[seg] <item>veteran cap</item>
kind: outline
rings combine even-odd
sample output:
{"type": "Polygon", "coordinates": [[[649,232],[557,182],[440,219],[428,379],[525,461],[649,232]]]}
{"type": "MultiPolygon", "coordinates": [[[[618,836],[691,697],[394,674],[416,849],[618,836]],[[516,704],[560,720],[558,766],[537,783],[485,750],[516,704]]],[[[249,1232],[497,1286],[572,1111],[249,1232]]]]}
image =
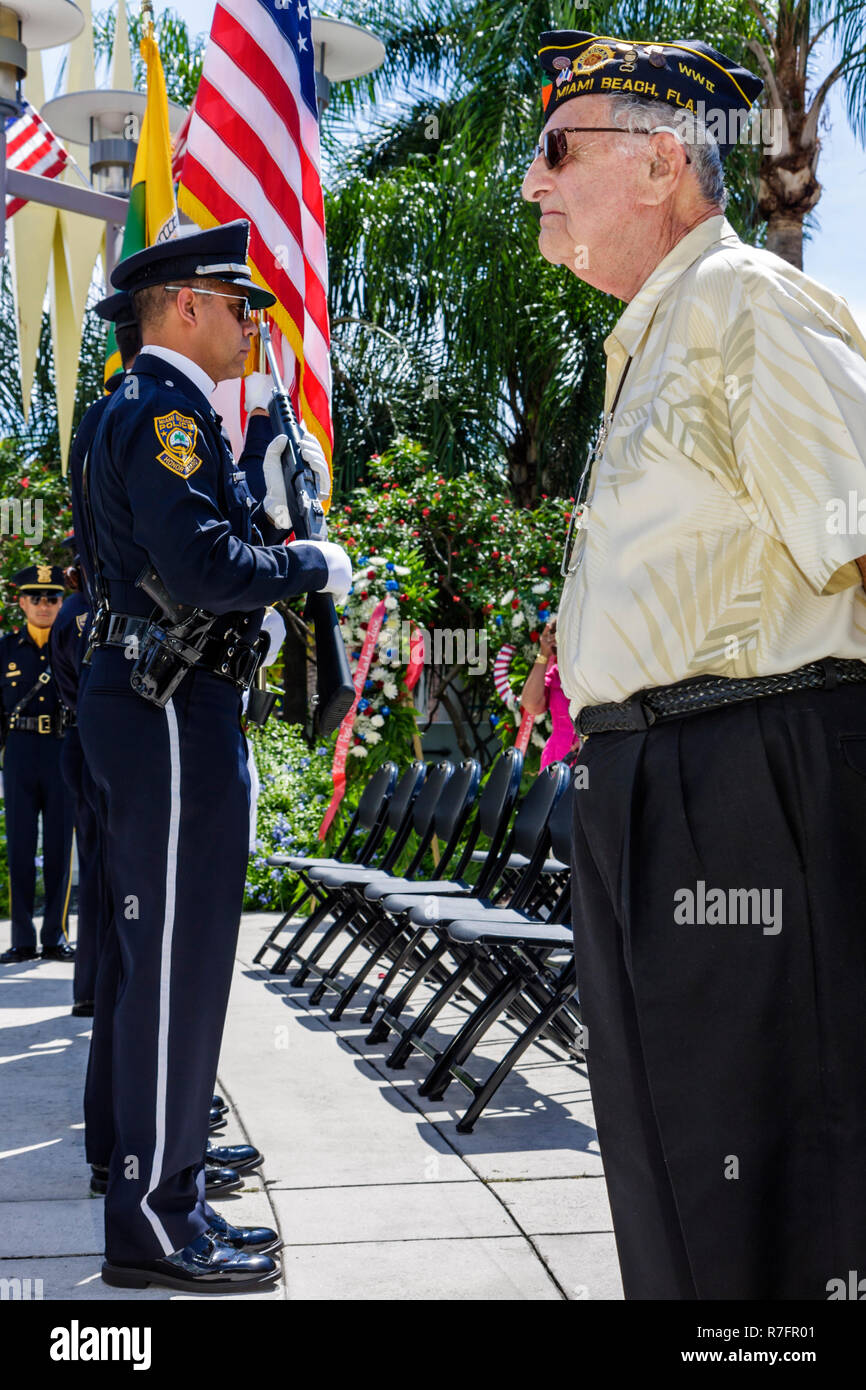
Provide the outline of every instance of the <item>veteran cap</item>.
{"type": "Polygon", "coordinates": [[[764,85],[761,79],[701,41],[688,39],[659,43],[627,40],[577,31],[549,31],[540,35],[539,57],[546,76],[542,90],[543,119],[545,123],[559,104],[582,95],[607,95],[628,94],[663,102],[702,117],[716,140],[722,159],[729,153],[738,135],[731,135],[730,113],[741,113],[745,117],[764,85]]]}
{"type": "Polygon", "coordinates": [[[102,299],[93,305],[93,311],[101,318],[114,324],[116,330],[138,326],[138,322],[130,295],[121,290],[102,299]]]}
{"type": "Polygon", "coordinates": [[[120,261],[111,274],[112,286],[131,295],[142,289],[174,281],[202,277],[233,284],[247,297],[253,309],[266,308],[275,303],[275,296],[253,283],[247,263],[250,227],[248,220],[238,220],[210,229],[176,237],[146,248],[120,261]]]}
{"type": "Polygon", "coordinates": [[[10,582],[18,589],[19,594],[25,594],[37,592],[63,592],[67,586],[62,569],[57,566],[36,564],[21,571],[12,577],[10,582]]]}

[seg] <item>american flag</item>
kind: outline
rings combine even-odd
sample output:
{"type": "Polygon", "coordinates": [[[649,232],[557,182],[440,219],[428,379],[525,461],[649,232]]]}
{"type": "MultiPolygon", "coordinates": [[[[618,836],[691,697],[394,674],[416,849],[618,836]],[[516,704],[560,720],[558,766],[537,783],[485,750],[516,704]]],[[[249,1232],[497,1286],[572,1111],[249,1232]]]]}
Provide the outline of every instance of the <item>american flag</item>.
{"type": "MultiPolygon", "coordinates": [[[[63,170],[69,159],[68,153],[50,128],[32,106],[24,101],[22,114],[11,118],[6,122],[7,164],[8,169],[54,178],[63,170]]],[[[7,219],[24,206],[27,200],[6,196],[6,215],[7,219]]]]}
{"type": "Polygon", "coordinates": [[[268,313],[283,339],[283,372],[291,386],[294,365],[294,405],[331,460],[333,443],[327,297],[327,266],[311,17],[309,6],[297,0],[278,7],[270,0],[219,0],[216,6],[201,79],[191,114],[175,143],[175,174],[179,179],[178,204],[199,226],[206,227],[245,217],[251,222],[250,260],[254,278],[278,297],[268,313]]]}

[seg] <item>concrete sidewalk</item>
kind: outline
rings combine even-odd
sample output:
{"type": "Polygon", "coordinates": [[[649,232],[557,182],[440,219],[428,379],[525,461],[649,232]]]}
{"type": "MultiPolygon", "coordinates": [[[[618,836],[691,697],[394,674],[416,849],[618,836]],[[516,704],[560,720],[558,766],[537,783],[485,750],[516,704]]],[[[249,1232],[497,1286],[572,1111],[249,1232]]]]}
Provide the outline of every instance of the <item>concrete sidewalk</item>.
{"type": "MultiPolygon", "coordinates": [[[[500,1300],[622,1299],[610,1218],[585,1073],[540,1047],[529,1050],[470,1136],[455,1132],[467,1096],[456,1084],[442,1102],[425,1103],[415,1086],[430,1064],[416,1055],[404,1072],[389,1071],[383,1063],[391,1044],[368,1048],[359,1018],[364,996],[339,1024],[308,1004],[309,989],[296,990],[251,961],[274,915],[248,915],[243,920],[218,1086],[232,1107],[223,1143],[251,1141],[267,1155],[264,1169],[217,1206],[233,1223],[274,1225],[284,1239],[282,1284],[266,1294],[237,1296],[247,1299],[500,1300]]],[[[102,1201],[89,1197],[80,1101],[87,1055],[90,1021],[70,1018],[72,966],[36,963],[0,968],[0,1279],[40,1280],[44,1299],[105,1300],[131,1297],[101,1282],[102,1201]]],[[[480,1053],[498,1058],[506,1032],[498,1029],[486,1039],[480,1053]]],[[[187,1297],[153,1288],[131,1296],[134,1301],[187,1297]]],[[[441,1025],[447,1034],[462,1016],[458,1008],[441,1025]]],[[[0,924],[0,950],[9,942],[9,924],[0,924]]]]}

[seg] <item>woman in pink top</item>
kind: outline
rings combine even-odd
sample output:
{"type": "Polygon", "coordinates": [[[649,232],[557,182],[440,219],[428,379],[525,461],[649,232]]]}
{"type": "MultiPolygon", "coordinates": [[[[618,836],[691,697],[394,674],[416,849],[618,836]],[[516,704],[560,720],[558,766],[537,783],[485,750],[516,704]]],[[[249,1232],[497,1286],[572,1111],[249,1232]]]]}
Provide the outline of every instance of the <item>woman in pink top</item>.
{"type": "Polygon", "coordinates": [[[540,638],[540,651],[521,693],[520,703],[526,711],[536,716],[543,714],[549,709],[552,721],[552,732],[543,749],[540,765],[542,769],[552,762],[565,758],[568,753],[580,745],[580,739],[569,713],[569,704],[562,688],[557,665],[556,634],[556,616],[546,624],[540,638]]]}

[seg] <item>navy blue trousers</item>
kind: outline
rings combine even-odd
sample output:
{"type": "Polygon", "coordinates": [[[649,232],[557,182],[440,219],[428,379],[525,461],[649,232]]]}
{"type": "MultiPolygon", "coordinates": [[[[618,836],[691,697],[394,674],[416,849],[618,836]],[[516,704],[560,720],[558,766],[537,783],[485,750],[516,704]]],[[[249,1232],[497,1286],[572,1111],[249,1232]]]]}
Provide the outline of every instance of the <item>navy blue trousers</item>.
{"type": "Polygon", "coordinates": [[[866,1271],[866,925],[866,686],[775,696],[656,725],[645,732],[591,734],[579,756],[589,784],[575,789],[573,918],[579,993],[587,1035],[588,1070],[626,1297],[632,1299],[826,1300],[831,1280],[866,1271]]]}
{"type": "Polygon", "coordinates": [[[61,767],[74,807],[75,836],[78,861],[78,904],[76,950],[73,986],[73,996],[76,1001],[92,1001],[94,997],[98,957],[106,933],[110,907],[103,861],[104,852],[99,793],[83,755],[78,728],[72,727],[65,734],[62,747],[61,767]]]}
{"type": "Polygon", "coordinates": [[[42,947],[56,946],[65,938],[70,886],[73,826],[72,800],[61,772],[61,741],[52,735],[12,730],[8,733],[4,756],[4,785],[7,851],[9,866],[12,923],[11,942],[13,946],[36,948],[36,932],[33,920],[36,879],[36,855],[40,814],[42,818],[45,901],[41,938],[42,947]]]}
{"type": "Polygon", "coordinates": [[[111,1152],[105,1220],[107,1258],[123,1262],[157,1258],[182,1248],[208,1227],[202,1164],[242,905],[247,858],[249,789],[238,692],[229,684],[204,672],[189,673],[164,711],[138,697],[129,687],[129,663],[120,649],[95,652],[87,685],[79,704],[79,727],[86,759],[106,802],[108,863],[114,912],[98,970],[88,1086],[88,1159],[103,1163],[111,1152]],[[104,1099],[107,1087],[111,1095],[110,1118],[104,1099]]]}

